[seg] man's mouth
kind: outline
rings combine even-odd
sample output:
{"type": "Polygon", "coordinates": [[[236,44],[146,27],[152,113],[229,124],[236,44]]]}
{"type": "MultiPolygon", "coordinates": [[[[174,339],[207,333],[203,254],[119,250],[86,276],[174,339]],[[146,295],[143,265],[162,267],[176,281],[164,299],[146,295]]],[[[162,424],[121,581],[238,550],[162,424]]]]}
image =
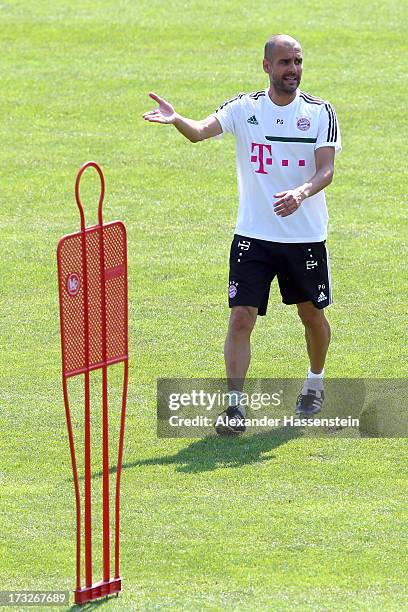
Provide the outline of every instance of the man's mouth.
{"type": "Polygon", "coordinates": [[[297,83],[297,81],[296,77],[292,76],[290,77],[284,77],[284,79],[286,82],[293,83],[297,83]]]}

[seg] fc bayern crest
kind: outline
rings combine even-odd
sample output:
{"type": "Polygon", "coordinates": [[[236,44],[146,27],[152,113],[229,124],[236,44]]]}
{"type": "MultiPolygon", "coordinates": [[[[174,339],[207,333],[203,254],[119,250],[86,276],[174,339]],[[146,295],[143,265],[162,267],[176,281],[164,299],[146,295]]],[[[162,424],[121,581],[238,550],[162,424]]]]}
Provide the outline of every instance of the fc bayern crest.
{"type": "Polygon", "coordinates": [[[237,288],[235,284],[231,283],[229,287],[229,298],[233,299],[237,294],[237,288]]]}
{"type": "Polygon", "coordinates": [[[79,276],[75,273],[71,273],[68,278],[67,281],[67,289],[68,293],[72,296],[74,296],[78,293],[80,286],[80,281],[79,276]]]}
{"type": "Polygon", "coordinates": [[[302,117],[297,120],[297,128],[302,131],[307,131],[310,127],[311,126],[310,121],[307,117],[302,117]]]}

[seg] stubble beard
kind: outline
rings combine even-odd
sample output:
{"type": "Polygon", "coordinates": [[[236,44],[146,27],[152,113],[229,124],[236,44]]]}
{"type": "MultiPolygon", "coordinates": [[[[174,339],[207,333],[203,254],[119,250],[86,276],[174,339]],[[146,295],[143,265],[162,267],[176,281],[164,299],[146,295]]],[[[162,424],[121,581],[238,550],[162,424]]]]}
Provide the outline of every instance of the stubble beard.
{"type": "Polygon", "coordinates": [[[301,79],[300,78],[296,78],[296,83],[292,85],[293,84],[289,84],[282,79],[277,79],[272,81],[275,90],[280,93],[288,94],[292,94],[296,91],[300,84],[301,79]]]}

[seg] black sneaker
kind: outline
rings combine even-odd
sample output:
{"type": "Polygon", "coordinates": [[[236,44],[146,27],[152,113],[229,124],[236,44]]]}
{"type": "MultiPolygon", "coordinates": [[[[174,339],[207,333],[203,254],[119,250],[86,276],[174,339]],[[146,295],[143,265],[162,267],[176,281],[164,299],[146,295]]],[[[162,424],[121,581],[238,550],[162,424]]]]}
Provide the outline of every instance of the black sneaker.
{"type": "Polygon", "coordinates": [[[245,418],[238,409],[237,406],[230,407],[218,415],[217,420],[215,427],[217,434],[226,436],[227,435],[237,435],[246,431],[246,427],[244,422],[245,418]]]}
{"type": "Polygon", "coordinates": [[[324,390],[318,390],[308,389],[306,394],[300,393],[297,399],[295,413],[299,415],[313,415],[321,411],[323,405],[324,397],[324,390]]]}

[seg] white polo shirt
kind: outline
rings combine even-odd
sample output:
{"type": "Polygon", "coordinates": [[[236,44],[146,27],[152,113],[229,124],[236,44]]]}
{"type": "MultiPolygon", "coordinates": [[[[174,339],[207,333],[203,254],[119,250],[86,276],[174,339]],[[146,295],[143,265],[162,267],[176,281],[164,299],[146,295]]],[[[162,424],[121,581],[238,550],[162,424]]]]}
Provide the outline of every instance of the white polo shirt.
{"type": "Polygon", "coordinates": [[[298,187],[310,179],[316,172],[314,151],[320,147],[333,146],[336,152],[341,152],[341,137],[335,111],[329,103],[297,90],[295,99],[287,106],[279,106],[273,103],[267,89],[249,94],[241,94],[221,105],[213,115],[220,121],[223,132],[233,134],[236,139],[236,155],[239,201],[238,216],[235,233],[250,237],[277,242],[291,243],[324,241],[327,236],[328,215],[324,191],[305,199],[297,211],[285,218],[275,214],[273,204],[277,199],[274,194],[298,187]]]}

